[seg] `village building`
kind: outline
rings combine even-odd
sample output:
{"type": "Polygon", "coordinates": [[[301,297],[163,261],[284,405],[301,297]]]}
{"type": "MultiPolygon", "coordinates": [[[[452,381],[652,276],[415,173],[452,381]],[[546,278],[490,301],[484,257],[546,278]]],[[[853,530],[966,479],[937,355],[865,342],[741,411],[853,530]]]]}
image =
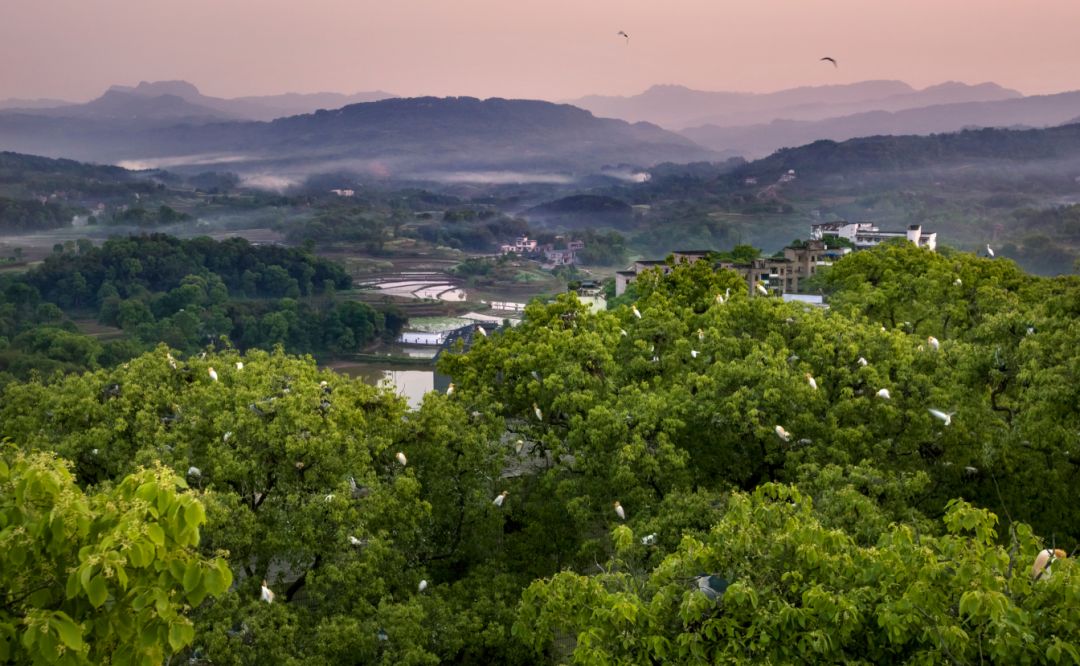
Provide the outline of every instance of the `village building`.
{"type": "Polygon", "coordinates": [[[905,239],[919,247],[925,247],[933,251],[936,250],[937,233],[924,233],[920,224],[911,224],[906,231],[887,231],[879,229],[876,224],[869,222],[855,222],[839,221],[834,222],[818,223],[811,225],[811,238],[815,240],[824,240],[830,237],[844,238],[849,241],[858,249],[865,249],[893,239],[905,239]]]}

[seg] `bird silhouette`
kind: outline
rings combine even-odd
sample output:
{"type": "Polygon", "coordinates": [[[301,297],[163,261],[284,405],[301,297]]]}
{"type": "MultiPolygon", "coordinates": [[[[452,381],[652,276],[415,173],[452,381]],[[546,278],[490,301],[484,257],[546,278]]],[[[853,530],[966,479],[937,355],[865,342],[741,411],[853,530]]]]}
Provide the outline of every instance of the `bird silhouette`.
{"type": "Polygon", "coordinates": [[[625,43],[628,45],[630,38],[630,36],[625,32],[621,30],[616,34],[619,36],[623,36],[625,39],[625,43]]]}
{"type": "Polygon", "coordinates": [[[834,68],[838,68],[838,64],[836,60],[834,58],[826,56],[821,58],[820,61],[825,61],[829,62],[833,64],[834,68]]]}

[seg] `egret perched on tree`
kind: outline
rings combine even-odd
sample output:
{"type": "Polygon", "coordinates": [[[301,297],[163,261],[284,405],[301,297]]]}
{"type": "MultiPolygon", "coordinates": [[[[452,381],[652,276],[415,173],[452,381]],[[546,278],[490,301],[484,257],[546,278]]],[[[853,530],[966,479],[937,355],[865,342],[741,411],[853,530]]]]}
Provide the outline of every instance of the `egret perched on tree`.
{"type": "Polygon", "coordinates": [[[402,452],[400,451],[395,454],[395,460],[403,466],[407,466],[407,456],[402,452]]]}
{"type": "Polygon", "coordinates": [[[649,546],[655,545],[657,538],[657,533],[652,533],[641,538],[642,545],[649,546]]]}
{"type": "Polygon", "coordinates": [[[451,382],[448,387],[446,393],[447,397],[453,394],[455,390],[455,386],[453,382],[451,382]]]}
{"type": "Polygon", "coordinates": [[[775,432],[778,437],[785,442],[789,442],[791,437],[790,433],[784,429],[782,425],[776,425],[774,429],[775,432]]]}
{"type": "Polygon", "coordinates": [[[366,544],[363,540],[359,539],[352,535],[348,535],[348,540],[351,545],[355,547],[361,547],[366,544]]]}
{"type": "Polygon", "coordinates": [[[755,286],[758,292],[762,295],[767,296],[769,292],[768,291],[764,284],[759,281],[755,282],[755,286]]]}
{"type": "Polygon", "coordinates": [[[237,361],[235,365],[235,366],[238,371],[243,370],[244,366],[243,362],[241,361],[237,361]]]}
{"type": "Polygon", "coordinates": [[[868,365],[868,361],[863,357],[860,356],[857,362],[861,367],[865,367],[868,365]]]}
{"type": "Polygon", "coordinates": [[[99,450],[98,448],[94,448],[93,450],[92,448],[92,455],[96,456],[99,455],[99,450]]]}
{"type": "Polygon", "coordinates": [[[813,390],[817,390],[818,386],[813,376],[809,373],[805,373],[805,377],[809,385],[813,390]]]}
{"type": "Polygon", "coordinates": [[[632,304],[631,307],[632,311],[634,315],[637,319],[641,319],[643,317],[642,316],[636,305],[632,304]]]}
{"type": "Polygon", "coordinates": [[[228,442],[230,438],[231,438],[233,434],[232,431],[227,431],[223,436],[222,441],[224,442],[228,442]]]}
{"type": "Polygon", "coordinates": [[[951,425],[951,417],[956,413],[946,413],[942,411],[935,409],[931,408],[927,410],[933,417],[941,421],[945,427],[951,425]]]}
{"type": "Polygon", "coordinates": [[[697,331],[697,336],[699,340],[699,341],[703,341],[705,336],[703,329],[699,328],[697,331]]]}
{"type": "Polygon", "coordinates": [[[215,371],[213,367],[209,367],[208,369],[208,373],[210,377],[214,382],[218,381],[218,375],[216,371],[215,371]]]}
{"type": "Polygon", "coordinates": [[[954,286],[962,286],[962,281],[959,277],[954,280],[954,286]]]}
{"type": "Polygon", "coordinates": [[[693,357],[691,358],[696,358],[699,356],[700,352],[692,349],[689,354],[693,357]]]}
{"type": "Polygon", "coordinates": [[[535,415],[538,420],[543,420],[543,415],[541,410],[535,401],[532,406],[535,415]]]}
{"type": "Polygon", "coordinates": [[[167,352],[167,360],[169,364],[172,369],[177,369],[177,363],[175,359],[171,354],[167,352]]]}
{"type": "Polygon", "coordinates": [[[715,298],[715,302],[718,304],[724,304],[725,300],[725,298],[723,294],[718,293],[715,298]]]}
{"type": "Polygon", "coordinates": [[[423,579],[419,582],[418,587],[418,592],[423,592],[427,589],[428,585],[428,581],[425,579],[423,579]]]}
{"type": "Polygon", "coordinates": [[[515,444],[515,450],[516,454],[520,454],[524,447],[525,442],[521,439],[518,439],[515,444]]]}
{"type": "Polygon", "coordinates": [[[628,334],[625,330],[625,329],[620,328],[620,335],[624,337],[627,336],[628,336],[628,334]]]}
{"type": "Polygon", "coordinates": [[[1037,579],[1042,578],[1049,578],[1051,574],[1051,565],[1058,559],[1065,558],[1067,555],[1065,551],[1058,549],[1046,549],[1040,551],[1036,557],[1032,569],[1032,577],[1037,579]]]}
{"type": "Polygon", "coordinates": [[[262,583],[261,590],[260,599],[268,603],[272,603],[274,599],[275,595],[272,590],[268,587],[265,578],[262,583]]]}
{"type": "Polygon", "coordinates": [[[990,258],[994,258],[995,257],[995,253],[994,251],[989,244],[988,245],[987,243],[986,248],[987,253],[990,258]]]}
{"type": "Polygon", "coordinates": [[[504,490],[498,495],[493,499],[493,504],[498,507],[502,507],[506,497],[508,496],[508,491],[504,490]]]}
{"type": "Polygon", "coordinates": [[[720,576],[701,573],[695,579],[698,588],[710,601],[716,601],[722,597],[729,585],[728,581],[720,576]]]}
{"type": "Polygon", "coordinates": [[[891,399],[890,391],[886,388],[882,388],[876,393],[876,397],[887,400],[891,399]]]}
{"type": "Polygon", "coordinates": [[[613,504],[614,510],[616,514],[620,520],[625,520],[625,511],[619,501],[615,501],[613,504]]]}
{"type": "Polygon", "coordinates": [[[928,345],[935,351],[938,351],[940,348],[940,342],[933,336],[928,336],[927,341],[928,345]]]}
{"type": "Polygon", "coordinates": [[[187,476],[194,478],[198,478],[201,477],[201,470],[194,466],[190,466],[187,472],[187,476]]]}
{"type": "Polygon", "coordinates": [[[486,330],[482,325],[478,325],[477,327],[477,331],[484,337],[488,337],[488,334],[486,330]]]}

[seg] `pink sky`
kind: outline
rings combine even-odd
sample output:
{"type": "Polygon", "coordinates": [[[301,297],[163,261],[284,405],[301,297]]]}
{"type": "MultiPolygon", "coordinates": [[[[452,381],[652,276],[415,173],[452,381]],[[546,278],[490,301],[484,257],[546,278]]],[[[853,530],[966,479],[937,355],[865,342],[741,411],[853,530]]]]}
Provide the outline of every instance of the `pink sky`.
{"type": "Polygon", "coordinates": [[[134,84],[141,80],[186,79],[215,96],[325,91],[351,92],[380,89],[404,95],[462,95],[565,99],[587,94],[634,94],[656,83],[677,83],[700,89],[760,91],[872,79],[901,79],[919,87],[953,79],[973,83],[991,80],[1030,94],[1080,89],[1080,0],[458,0],[0,0],[0,97],[93,98],[112,83],[134,84]],[[838,71],[817,59],[827,54],[841,61],[838,71]],[[628,48],[615,33],[621,29],[632,35],[628,48]]]}

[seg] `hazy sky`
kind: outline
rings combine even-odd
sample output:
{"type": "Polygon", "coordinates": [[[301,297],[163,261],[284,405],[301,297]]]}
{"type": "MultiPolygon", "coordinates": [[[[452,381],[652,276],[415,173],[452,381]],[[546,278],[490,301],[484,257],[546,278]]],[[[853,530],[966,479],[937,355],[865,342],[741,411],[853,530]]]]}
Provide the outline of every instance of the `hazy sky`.
{"type": "Polygon", "coordinates": [[[759,91],[871,79],[903,79],[919,87],[947,80],[994,81],[1030,94],[1080,88],[1080,0],[478,0],[0,0],[0,97],[90,99],[113,83],[134,84],[141,80],[186,79],[209,95],[230,96],[284,92],[384,90],[403,95],[466,95],[566,99],[590,93],[633,94],[655,83],[678,83],[701,89],[759,91]],[[838,71],[817,59],[827,54],[841,62],[838,71]],[[615,33],[621,29],[632,35],[629,47],[615,33]]]}

